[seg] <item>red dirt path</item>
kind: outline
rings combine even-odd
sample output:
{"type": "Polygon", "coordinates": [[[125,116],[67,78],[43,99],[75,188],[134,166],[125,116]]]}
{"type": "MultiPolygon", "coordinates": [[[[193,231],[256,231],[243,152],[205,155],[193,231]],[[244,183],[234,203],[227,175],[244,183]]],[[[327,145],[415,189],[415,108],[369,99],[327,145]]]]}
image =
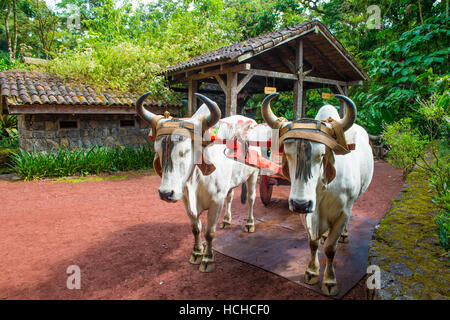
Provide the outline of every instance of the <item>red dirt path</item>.
{"type": "MultiPolygon", "coordinates": [[[[46,180],[29,182],[12,182],[0,181],[0,192],[2,199],[0,210],[0,299],[327,299],[321,295],[278,276],[228,257],[216,252],[216,269],[214,273],[205,274],[198,271],[198,267],[188,263],[193,239],[182,202],[171,204],[160,201],[156,191],[161,180],[156,175],[136,175],[121,181],[108,180],[73,183],[46,180]],[[66,288],[67,275],[66,270],[69,265],[78,265],[81,269],[81,290],[70,290],[66,288]]],[[[402,186],[401,172],[394,169],[385,162],[376,161],[375,174],[369,189],[355,205],[354,215],[379,220],[390,207],[391,201],[398,193],[402,186]]],[[[365,299],[364,284],[363,280],[346,295],[345,299],[365,299]]],[[[285,193],[284,187],[274,187],[274,197],[280,192],[285,193]]],[[[235,204],[239,201],[239,192],[235,192],[235,204]]]]}

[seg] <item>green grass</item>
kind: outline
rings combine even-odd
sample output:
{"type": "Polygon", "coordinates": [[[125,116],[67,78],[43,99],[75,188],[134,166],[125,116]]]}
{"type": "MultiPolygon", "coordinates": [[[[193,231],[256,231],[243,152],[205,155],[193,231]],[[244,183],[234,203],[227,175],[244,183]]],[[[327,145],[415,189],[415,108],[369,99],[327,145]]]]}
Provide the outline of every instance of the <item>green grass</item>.
{"type": "Polygon", "coordinates": [[[89,149],[80,149],[76,150],[62,149],[52,153],[32,152],[21,151],[12,154],[12,164],[11,166],[16,174],[26,180],[31,180],[46,177],[65,177],[67,176],[97,174],[105,172],[109,173],[111,172],[148,169],[152,167],[154,155],[154,151],[149,147],[135,148],[129,146],[125,147],[93,147],[89,149]]]}

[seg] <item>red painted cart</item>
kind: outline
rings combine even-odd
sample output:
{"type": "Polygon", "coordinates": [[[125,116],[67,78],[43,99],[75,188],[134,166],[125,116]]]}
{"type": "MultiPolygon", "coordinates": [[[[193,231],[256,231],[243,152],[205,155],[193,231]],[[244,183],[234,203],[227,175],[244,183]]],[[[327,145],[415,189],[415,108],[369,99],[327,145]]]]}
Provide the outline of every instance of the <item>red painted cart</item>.
{"type": "Polygon", "coordinates": [[[281,162],[282,154],[272,155],[271,148],[271,140],[265,141],[241,141],[237,140],[227,141],[216,138],[212,136],[213,143],[226,144],[228,149],[226,155],[229,158],[258,168],[263,169],[260,176],[260,197],[264,205],[267,206],[271,200],[273,188],[274,185],[290,185],[290,182],[281,175],[281,162]],[[261,147],[261,154],[255,150],[248,148],[250,146],[261,147]]]}

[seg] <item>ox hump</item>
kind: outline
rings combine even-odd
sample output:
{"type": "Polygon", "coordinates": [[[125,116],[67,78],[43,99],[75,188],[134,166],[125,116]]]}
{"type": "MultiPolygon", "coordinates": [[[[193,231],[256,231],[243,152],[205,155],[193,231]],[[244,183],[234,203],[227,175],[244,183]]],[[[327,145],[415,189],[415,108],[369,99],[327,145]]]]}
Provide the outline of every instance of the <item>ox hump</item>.
{"type": "Polygon", "coordinates": [[[341,119],[337,110],[335,106],[329,105],[323,105],[319,110],[315,118],[317,120],[326,120],[330,117],[334,119],[335,120],[339,120],[341,119]]]}

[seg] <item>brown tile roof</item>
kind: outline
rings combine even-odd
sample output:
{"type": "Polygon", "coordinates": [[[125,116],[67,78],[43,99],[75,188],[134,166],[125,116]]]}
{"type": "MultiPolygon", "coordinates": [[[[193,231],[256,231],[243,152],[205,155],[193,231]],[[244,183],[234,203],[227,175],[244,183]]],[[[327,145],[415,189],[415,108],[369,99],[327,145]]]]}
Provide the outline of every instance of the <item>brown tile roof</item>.
{"type": "Polygon", "coordinates": [[[291,40],[295,38],[305,31],[311,30],[316,27],[320,29],[336,46],[359,70],[364,75],[368,78],[364,71],[359,67],[354,59],[345,49],[342,45],[320,21],[316,20],[314,20],[288,27],[275,31],[263,34],[257,37],[225,47],[216,50],[194,58],[183,63],[168,67],[165,71],[165,73],[171,73],[216,62],[233,62],[243,55],[249,53],[256,54],[260,52],[273,47],[283,42],[291,40]]]}
{"type": "MultiPolygon", "coordinates": [[[[10,105],[57,105],[86,106],[126,106],[133,107],[138,96],[134,94],[111,90],[98,90],[93,86],[73,80],[66,80],[61,78],[54,74],[44,72],[24,71],[10,70],[8,71],[0,72],[0,85],[1,97],[3,101],[10,105]]],[[[182,107],[181,103],[166,103],[154,100],[150,100],[144,105],[151,106],[159,106],[182,107]]]]}

